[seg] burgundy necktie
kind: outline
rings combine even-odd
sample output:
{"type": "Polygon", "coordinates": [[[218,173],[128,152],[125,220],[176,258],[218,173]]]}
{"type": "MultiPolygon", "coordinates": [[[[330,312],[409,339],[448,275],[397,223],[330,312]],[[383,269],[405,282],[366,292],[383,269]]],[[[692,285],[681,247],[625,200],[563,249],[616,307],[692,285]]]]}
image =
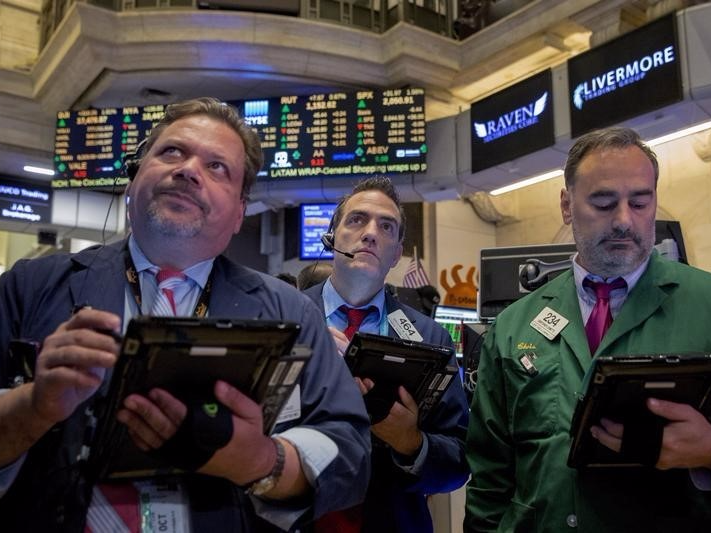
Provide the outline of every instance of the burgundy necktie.
{"type": "MultiPolygon", "coordinates": [[[[315,533],[355,533],[361,531],[363,518],[362,507],[360,504],[350,508],[328,513],[317,520],[314,529],[315,533]]],[[[346,314],[347,326],[343,333],[350,341],[358,330],[366,316],[377,309],[374,305],[366,308],[353,308],[342,304],[338,309],[346,314]]]]}
{"type": "Polygon", "coordinates": [[[377,309],[375,306],[370,306],[366,308],[354,308],[343,305],[338,309],[346,314],[347,326],[343,333],[350,340],[360,327],[361,324],[368,314],[377,309]]]}
{"type": "Polygon", "coordinates": [[[167,268],[159,270],[156,274],[156,279],[158,283],[159,292],[151,310],[151,314],[155,316],[176,316],[176,306],[174,296],[174,290],[182,283],[186,280],[186,276],[181,271],[173,269],[167,268]]]}
{"type": "Polygon", "coordinates": [[[613,321],[610,307],[610,294],[612,290],[626,288],[626,281],[622,278],[617,278],[610,283],[596,282],[586,278],[582,284],[586,287],[591,287],[595,293],[596,297],[596,303],[586,324],[585,327],[591,354],[594,355],[605,333],[609,328],[613,321]]]}

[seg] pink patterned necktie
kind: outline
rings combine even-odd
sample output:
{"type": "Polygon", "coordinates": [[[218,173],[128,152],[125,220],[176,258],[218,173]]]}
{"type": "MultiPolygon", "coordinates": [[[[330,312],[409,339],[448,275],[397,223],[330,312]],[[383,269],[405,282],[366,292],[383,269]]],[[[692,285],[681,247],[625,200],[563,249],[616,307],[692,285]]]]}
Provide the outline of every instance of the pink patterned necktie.
{"type": "Polygon", "coordinates": [[[176,306],[174,296],[174,291],[180,284],[185,282],[186,276],[181,271],[168,268],[159,270],[156,274],[156,279],[158,283],[159,291],[153,304],[151,315],[156,316],[176,316],[176,306]]]}
{"type": "Polygon", "coordinates": [[[586,324],[585,328],[591,354],[594,355],[605,333],[609,328],[613,321],[610,307],[610,294],[612,290],[626,288],[627,284],[623,278],[617,278],[610,283],[598,282],[594,282],[586,278],[583,283],[584,286],[592,288],[596,296],[596,303],[586,324]]]}

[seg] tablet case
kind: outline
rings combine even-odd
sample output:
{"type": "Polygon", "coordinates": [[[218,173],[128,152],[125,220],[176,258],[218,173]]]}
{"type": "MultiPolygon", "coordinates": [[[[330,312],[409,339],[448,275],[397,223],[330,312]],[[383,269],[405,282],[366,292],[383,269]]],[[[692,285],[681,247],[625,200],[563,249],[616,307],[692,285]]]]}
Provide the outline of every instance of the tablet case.
{"type": "Polygon", "coordinates": [[[124,337],[121,354],[113,371],[107,396],[94,415],[98,421],[97,435],[91,450],[90,462],[100,478],[141,477],[175,473],[178,469],[138,450],[128,436],[124,425],[116,421],[116,412],[121,408],[124,398],[133,393],[145,394],[154,387],[161,387],[186,403],[197,400],[201,403],[214,401],[213,388],[216,380],[221,379],[230,383],[262,406],[265,435],[271,433],[280,411],[290,396],[311,353],[309,348],[293,346],[301,328],[298,324],[273,321],[186,318],[180,317],[141,317],[131,319],[124,337]]]}
{"type": "Polygon", "coordinates": [[[646,399],[652,397],[690,405],[707,416],[711,413],[711,354],[699,353],[636,356],[600,356],[594,359],[586,377],[585,395],[580,398],[573,417],[570,432],[572,442],[567,464],[572,467],[623,467],[654,466],[658,459],[663,431],[666,420],[651,413],[646,406],[646,399]],[[617,453],[600,444],[590,433],[590,426],[599,425],[603,417],[625,425],[621,451],[617,453]]]}
{"type": "Polygon", "coordinates": [[[424,419],[437,403],[458,374],[458,366],[449,363],[455,357],[453,348],[376,335],[357,332],[352,339],[346,351],[344,359],[354,377],[373,379],[375,386],[363,397],[372,423],[377,423],[387,416],[394,402],[399,399],[398,388],[401,384],[413,397],[418,405],[420,420],[424,419]]]}

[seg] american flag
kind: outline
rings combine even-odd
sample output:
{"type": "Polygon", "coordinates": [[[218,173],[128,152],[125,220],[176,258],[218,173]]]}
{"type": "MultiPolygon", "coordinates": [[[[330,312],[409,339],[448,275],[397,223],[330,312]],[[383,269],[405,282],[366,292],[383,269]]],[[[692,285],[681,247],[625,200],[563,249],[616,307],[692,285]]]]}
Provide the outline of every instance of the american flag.
{"type": "Polygon", "coordinates": [[[415,253],[407,268],[406,272],[403,278],[403,287],[416,288],[428,285],[431,285],[430,281],[415,250],[415,253]]]}

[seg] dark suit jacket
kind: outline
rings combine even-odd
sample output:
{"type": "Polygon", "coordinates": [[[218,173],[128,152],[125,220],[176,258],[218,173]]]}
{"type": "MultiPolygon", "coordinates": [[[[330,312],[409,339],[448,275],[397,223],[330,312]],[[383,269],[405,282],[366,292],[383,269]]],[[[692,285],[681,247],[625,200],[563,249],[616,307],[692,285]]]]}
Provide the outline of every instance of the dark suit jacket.
{"type": "MultiPolygon", "coordinates": [[[[346,366],[337,355],[332,339],[323,324],[323,317],[309,299],[279,280],[235,264],[220,255],[214,262],[213,287],[209,309],[210,316],[238,319],[269,319],[299,322],[302,328],[297,342],[312,347],[313,355],[300,380],[301,418],[275,426],[276,433],[295,426],[317,430],[332,439],[340,452],[317,478],[311,514],[319,516],[329,511],[350,506],[362,500],[368,480],[370,451],[368,420],[361,397],[346,366]]],[[[8,344],[13,339],[23,338],[41,341],[69,317],[74,304],[83,303],[123,316],[126,288],[123,244],[91,248],[75,255],[59,254],[31,261],[20,261],[0,279],[0,388],[8,381],[8,344]]],[[[75,461],[84,431],[84,409],[81,405],[72,417],[49,432],[30,451],[19,475],[8,492],[0,501],[1,531],[82,531],[91,485],[83,481],[84,473],[75,461]]],[[[193,475],[190,486],[194,531],[239,531],[264,530],[269,526],[256,517],[250,501],[239,488],[221,479],[193,475]]]]}
{"type": "MultiPolygon", "coordinates": [[[[439,403],[422,423],[420,429],[427,434],[429,449],[421,473],[417,476],[406,473],[394,463],[392,450],[382,443],[373,446],[372,475],[364,507],[363,532],[431,532],[433,528],[426,502],[426,495],[451,491],[463,485],[470,474],[464,458],[464,442],[468,417],[466,399],[461,382],[457,379],[451,385],[439,403]]],[[[444,329],[430,318],[409,307],[398,302],[386,290],[385,295],[386,314],[401,309],[418,330],[426,343],[449,346],[453,345],[451,337],[444,329]]],[[[324,310],[322,294],[324,282],[304,291],[319,307],[323,314],[324,310]]],[[[398,337],[390,325],[388,333],[389,337],[398,337]]]]}

